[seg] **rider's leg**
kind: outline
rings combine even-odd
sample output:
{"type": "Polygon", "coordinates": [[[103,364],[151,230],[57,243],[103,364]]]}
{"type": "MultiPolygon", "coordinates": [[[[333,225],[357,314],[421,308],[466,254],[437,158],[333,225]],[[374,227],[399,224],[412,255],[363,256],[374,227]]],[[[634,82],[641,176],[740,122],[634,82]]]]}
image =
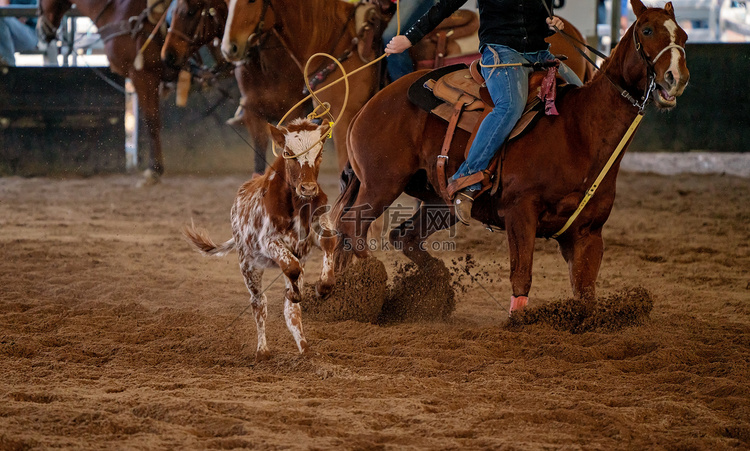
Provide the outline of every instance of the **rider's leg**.
{"type": "MultiPolygon", "coordinates": [[[[483,121],[478,130],[466,160],[453,176],[454,180],[485,170],[496,152],[506,139],[522,114],[525,106],[528,94],[528,77],[531,69],[520,65],[504,67],[483,67],[482,71],[490,95],[495,105],[493,110],[483,121]]],[[[525,59],[517,52],[505,46],[494,45],[485,47],[482,53],[482,66],[526,63],[525,59]]],[[[478,182],[459,193],[456,198],[456,214],[462,222],[467,223],[470,216],[471,200],[481,187],[478,182]]]]}

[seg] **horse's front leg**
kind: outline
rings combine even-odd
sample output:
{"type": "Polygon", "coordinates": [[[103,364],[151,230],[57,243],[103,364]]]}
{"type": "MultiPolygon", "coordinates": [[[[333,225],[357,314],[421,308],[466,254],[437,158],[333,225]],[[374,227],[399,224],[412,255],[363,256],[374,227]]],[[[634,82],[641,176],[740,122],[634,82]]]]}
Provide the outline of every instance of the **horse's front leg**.
{"type": "Polygon", "coordinates": [[[304,335],[301,317],[301,309],[298,303],[302,300],[301,292],[303,281],[303,269],[297,257],[280,241],[274,241],[267,246],[267,251],[270,257],[278,264],[285,276],[286,287],[284,305],[284,314],[287,326],[294,338],[300,353],[306,353],[308,346],[304,335]]]}
{"type": "Polygon", "coordinates": [[[147,175],[151,178],[146,183],[158,183],[159,178],[164,172],[164,164],[160,138],[161,123],[159,101],[159,96],[160,74],[149,71],[148,67],[140,71],[135,70],[131,71],[131,76],[138,98],[141,110],[144,116],[144,122],[150,138],[149,168],[153,175],[147,175]]]}
{"type": "Polygon", "coordinates": [[[572,236],[563,236],[558,240],[563,258],[568,262],[570,279],[574,296],[580,299],[592,299],[595,295],[595,286],[603,255],[603,241],[601,236],[602,228],[596,230],[574,231],[569,232],[572,236]]]}
{"type": "Polygon", "coordinates": [[[514,311],[524,309],[528,302],[528,294],[530,290],[532,279],[533,256],[538,216],[532,206],[526,206],[519,204],[510,209],[506,210],[505,221],[509,245],[510,263],[510,280],[513,293],[509,310],[511,316],[514,311]]]}

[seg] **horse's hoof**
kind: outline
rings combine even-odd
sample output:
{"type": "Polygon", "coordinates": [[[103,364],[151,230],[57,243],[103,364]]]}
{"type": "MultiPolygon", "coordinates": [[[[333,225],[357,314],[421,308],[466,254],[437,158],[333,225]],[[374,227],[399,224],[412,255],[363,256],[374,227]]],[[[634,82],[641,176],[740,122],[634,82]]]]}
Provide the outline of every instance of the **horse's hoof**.
{"type": "Polygon", "coordinates": [[[319,299],[324,299],[330,295],[333,289],[333,284],[328,283],[324,283],[319,280],[315,285],[315,290],[316,294],[319,299]]]}
{"type": "Polygon", "coordinates": [[[271,355],[270,351],[267,349],[263,349],[265,350],[257,350],[255,358],[257,363],[258,362],[265,361],[270,359],[271,355]]]}
{"type": "Polygon", "coordinates": [[[139,188],[157,185],[160,183],[161,177],[157,172],[149,168],[143,174],[143,178],[139,181],[137,185],[139,188]]]}
{"type": "Polygon", "coordinates": [[[519,311],[524,310],[528,303],[528,296],[511,296],[511,302],[509,312],[509,316],[512,316],[515,311],[519,311]]]}
{"type": "Polygon", "coordinates": [[[299,346],[300,354],[304,356],[310,355],[309,345],[305,339],[304,339],[300,341],[299,346]]]}

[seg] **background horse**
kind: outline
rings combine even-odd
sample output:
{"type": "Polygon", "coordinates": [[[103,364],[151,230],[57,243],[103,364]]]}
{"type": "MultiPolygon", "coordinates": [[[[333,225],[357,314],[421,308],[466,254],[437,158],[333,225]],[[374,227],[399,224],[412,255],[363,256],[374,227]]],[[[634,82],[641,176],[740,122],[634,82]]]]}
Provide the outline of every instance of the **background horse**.
{"type": "Polygon", "coordinates": [[[109,61],[113,71],[132,80],[150,138],[150,148],[148,169],[145,174],[147,183],[157,183],[164,170],[164,164],[160,138],[159,87],[163,79],[171,79],[175,74],[164,70],[159,54],[163,39],[158,32],[143,54],[143,70],[137,70],[133,64],[137,54],[154,27],[146,17],[148,12],[146,0],[129,0],[125,1],[103,0],[39,0],[40,19],[37,25],[37,32],[41,40],[48,42],[54,39],[63,16],[74,3],[79,11],[90,18],[98,28],[109,61]]]}
{"type": "MultiPolygon", "coordinates": [[[[267,33],[258,45],[253,48],[243,63],[235,68],[234,73],[242,96],[241,103],[245,110],[242,121],[251,137],[255,152],[254,171],[262,175],[266,166],[265,157],[270,138],[267,123],[271,122],[275,123],[302,98],[304,84],[302,73],[274,33],[267,33]]],[[[176,10],[162,50],[162,59],[169,67],[178,70],[184,66],[191,55],[204,45],[212,45],[212,41],[223,36],[228,13],[227,4],[222,0],[177,0],[176,10]]]]}
{"type": "MultiPolygon", "coordinates": [[[[311,55],[320,52],[326,52],[340,59],[348,74],[366,64],[358,55],[354,17],[355,5],[338,0],[268,0],[254,1],[230,0],[229,15],[222,43],[222,52],[227,60],[237,62],[246,60],[255,47],[268,33],[273,33],[298,66],[302,67],[311,55]]],[[[332,131],[340,168],[344,167],[347,158],[346,147],[346,131],[353,116],[377,90],[379,83],[379,69],[377,65],[373,65],[349,78],[350,93],[347,105],[343,105],[345,87],[343,82],[319,94],[320,99],[331,104],[333,117],[339,118],[332,131]]],[[[337,70],[331,74],[316,90],[321,88],[341,77],[337,70]]],[[[380,42],[374,42],[372,48],[366,50],[374,55],[380,51],[380,42]]],[[[294,71],[292,67],[287,67],[275,76],[294,71]]],[[[330,61],[322,59],[317,66],[328,66],[330,61]]],[[[375,30],[375,36],[380,36],[380,30],[375,30]]]]}
{"type": "MultiPolygon", "coordinates": [[[[594,68],[578,51],[576,45],[568,38],[559,33],[555,33],[544,40],[550,44],[550,52],[556,55],[564,55],[568,57],[564,62],[572,70],[573,70],[582,82],[586,83],[592,79],[594,75],[594,68]]],[[[586,39],[578,29],[571,23],[565,19],[560,17],[564,24],[563,30],[568,34],[580,42],[585,43],[586,39]]]]}
{"type": "MultiPolygon", "coordinates": [[[[560,116],[543,116],[532,131],[513,141],[503,150],[499,174],[500,190],[494,195],[486,192],[474,201],[472,215],[476,220],[507,230],[510,255],[511,309],[525,305],[530,288],[535,236],[549,238],[563,227],[639,113],[639,107],[621,95],[615,84],[626,90],[635,98],[649,96],[660,110],[675,106],[689,79],[684,52],[687,35],[677,24],[671,2],[663,8],[646,8],[640,0],[630,0],[637,19],[598,74],[587,85],[572,90],[557,100],[560,116]]],[[[424,265],[433,258],[419,246],[431,233],[454,224],[456,220],[437,191],[436,163],[445,133],[446,123],[413,105],[407,98],[407,89],[423,72],[403,77],[380,92],[362,109],[351,125],[349,137],[349,158],[353,171],[345,190],[335,204],[332,215],[343,242],[337,258],[342,263],[352,254],[343,250],[349,246],[361,257],[367,256],[367,247],[362,241],[373,218],[378,217],[403,191],[426,202],[412,217],[391,232],[390,240],[417,264],[424,265]],[[432,209],[440,210],[452,219],[438,222],[432,209]]],[[[563,256],[568,263],[572,287],[575,297],[594,297],[595,284],[603,254],[602,228],[612,209],[621,154],[612,169],[602,181],[597,192],[571,227],[557,239],[563,256]]],[[[462,161],[468,134],[458,131],[449,153],[446,174],[453,174],[462,161]]]]}

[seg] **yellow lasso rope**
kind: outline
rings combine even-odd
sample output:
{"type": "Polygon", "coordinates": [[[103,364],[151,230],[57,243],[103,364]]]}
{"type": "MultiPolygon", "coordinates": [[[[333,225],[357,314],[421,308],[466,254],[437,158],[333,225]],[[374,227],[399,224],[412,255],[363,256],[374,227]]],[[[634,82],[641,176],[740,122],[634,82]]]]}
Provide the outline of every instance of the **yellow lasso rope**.
{"type": "MultiPolygon", "coordinates": [[[[308,58],[306,63],[303,72],[306,87],[310,93],[291,108],[281,119],[277,124],[278,127],[284,122],[289,115],[308,100],[312,98],[319,104],[312,113],[308,115],[308,119],[316,119],[322,117],[327,114],[331,119],[329,122],[330,129],[328,134],[323,136],[315,143],[306,150],[297,154],[290,156],[282,154],[285,159],[295,159],[309,152],[327,137],[332,136],[333,128],[338,120],[338,116],[335,120],[330,112],[331,108],[329,103],[321,101],[317,96],[317,94],[324,91],[344,80],[345,84],[345,98],[339,116],[345,111],[348,102],[349,92],[349,83],[348,78],[377,63],[389,55],[385,53],[374,60],[351,72],[347,73],[340,61],[332,55],[325,53],[317,53],[308,58]],[[326,57],[334,61],[342,72],[343,76],[315,92],[310,85],[307,70],[312,60],[319,56],[326,57]],[[323,112],[317,114],[317,109],[323,107],[323,112]]],[[[396,12],[397,24],[397,35],[399,35],[401,30],[400,13],[400,0],[396,0],[397,8],[396,12]]],[[[278,156],[275,144],[272,140],[272,150],[274,155],[278,156]]]]}

